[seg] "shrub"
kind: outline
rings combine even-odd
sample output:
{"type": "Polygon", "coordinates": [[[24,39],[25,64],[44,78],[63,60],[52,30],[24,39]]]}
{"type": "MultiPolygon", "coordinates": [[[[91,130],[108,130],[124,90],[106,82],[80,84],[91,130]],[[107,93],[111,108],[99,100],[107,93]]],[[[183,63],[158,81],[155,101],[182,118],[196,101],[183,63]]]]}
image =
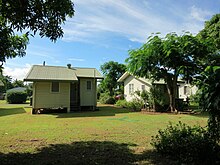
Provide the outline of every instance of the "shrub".
{"type": "Polygon", "coordinates": [[[125,108],[128,107],[128,102],[125,100],[118,100],[115,105],[118,106],[125,108]]]}
{"type": "Polygon", "coordinates": [[[141,100],[136,98],[136,99],[131,100],[133,101],[128,102],[127,107],[132,110],[135,111],[139,111],[143,108],[144,104],[145,103],[141,100]]]}
{"type": "Polygon", "coordinates": [[[17,103],[17,104],[26,102],[27,97],[27,93],[26,92],[16,91],[11,91],[6,93],[6,98],[7,102],[12,104],[17,103]]]}
{"type": "Polygon", "coordinates": [[[202,95],[200,90],[199,90],[193,95],[191,95],[189,99],[190,99],[190,102],[196,103],[200,103],[201,98],[201,94],[202,95]]]}
{"type": "Polygon", "coordinates": [[[105,104],[115,104],[115,99],[107,93],[101,93],[100,97],[100,101],[99,99],[100,103],[105,104]]]}
{"type": "Polygon", "coordinates": [[[210,137],[207,131],[203,128],[199,126],[195,126],[191,127],[186,125],[179,122],[179,124],[175,125],[169,124],[165,130],[159,130],[158,134],[156,136],[152,137],[152,141],[151,143],[158,153],[165,155],[177,160],[181,163],[194,164],[200,164],[198,163],[204,164],[208,163],[210,164],[214,164],[217,159],[217,143],[212,139],[210,137]]]}

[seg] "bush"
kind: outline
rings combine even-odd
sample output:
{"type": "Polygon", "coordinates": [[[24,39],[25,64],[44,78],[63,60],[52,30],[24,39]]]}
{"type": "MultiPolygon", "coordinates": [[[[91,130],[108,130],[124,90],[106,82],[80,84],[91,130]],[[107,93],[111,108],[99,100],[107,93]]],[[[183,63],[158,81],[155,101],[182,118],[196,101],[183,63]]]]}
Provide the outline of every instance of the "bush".
{"type": "Polygon", "coordinates": [[[107,93],[101,93],[100,97],[100,101],[99,99],[100,103],[105,104],[115,104],[115,99],[112,97],[107,93]]]}
{"type": "Polygon", "coordinates": [[[200,90],[198,90],[195,94],[190,96],[190,102],[196,103],[200,103],[201,98],[201,94],[202,95],[200,90]]]}
{"type": "Polygon", "coordinates": [[[151,143],[155,148],[157,152],[163,155],[169,156],[169,157],[179,161],[180,163],[195,164],[215,164],[217,159],[217,152],[218,146],[216,142],[212,139],[210,137],[207,131],[203,128],[199,126],[195,126],[191,127],[186,125],[179,122],[179,124],[175,125],[169,124],[165,130],[159,130],[159,134],[153,137],[152,136],[152,141],[151,143]]]}
{"type": "Polygon", "coordinates": [[[125,100],[118,100],[115,105],[118,106],[125,108],[129,107],[128,106],[128,102],[125,100]]]}
{"type": "Polygon", "coordinates": [[[132,110],[135,111],[139,111],[143,108],[144,104],[145,103],[141,100],[136,98],[136,99],[131,100],[133,101],[128,102],[127,107],[132,110]]]}
{"type": "Polygon", "coordinates": [[[6,99],[8,103],[15,104],[15,103],[17,104],[26,102],[27,97],[27,93],[26,92],[16,91],[9,91],[11,92],[7,92],[6,95],[6,99]]]}

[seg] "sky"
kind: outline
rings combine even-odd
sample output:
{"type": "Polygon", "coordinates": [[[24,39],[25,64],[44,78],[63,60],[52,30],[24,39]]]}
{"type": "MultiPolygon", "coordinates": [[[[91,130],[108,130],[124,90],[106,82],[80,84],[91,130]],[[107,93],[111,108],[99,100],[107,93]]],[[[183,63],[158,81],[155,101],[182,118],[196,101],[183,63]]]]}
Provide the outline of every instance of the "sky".
{"type": "Polygon", "coordinates": [[[32,65],[42,65],[45,60],[46,65],[59,66],[65,66],[70,63],[74,67],[91,67],[100,70],[100,66],[104,64],[105,62],[114,61],[121,63],[125,63],[125,59],[129,57],[128,50],[137,49],[146,42],[148,37],[153,33],[161,32],[161,36],[165,36],[167,33],[174,32],[181,34],[186,31],[196,34],[204,28],[204,22],[210,19],[215,14],[220,13],[220,0],[74,0],[74,6],[75,14],[72,18],[68,18],[64,25],[62,25],[64,32],[64,36],[55,43],[46,38],[42,38],[37,35],[30,38],[25,57],[20,58],[8,59],[4,65],[4,69],[3,74],[11,76],[14,79],[23,80],[32,65]]]}

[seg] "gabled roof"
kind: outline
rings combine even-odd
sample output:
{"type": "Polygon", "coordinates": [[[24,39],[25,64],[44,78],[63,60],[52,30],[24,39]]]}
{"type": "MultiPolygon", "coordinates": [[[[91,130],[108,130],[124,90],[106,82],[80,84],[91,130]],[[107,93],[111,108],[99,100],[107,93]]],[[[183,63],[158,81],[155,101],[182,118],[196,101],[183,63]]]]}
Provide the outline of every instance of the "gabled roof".
{"type": "Polygon", "coordinates": [[[124,81],[127,77],[131,75],[132,74],[130,74],[127,72],[126,72],[116,81],[120,82],[124,82],[124,81]]]}
{"type": "Polygon", "coordinates": [[[102,78],[102,75],[94,68],[71,68],[59,66],[47,66],[37,65],[33,65],[31,69],[24,80],[25,81],[49,81],[47,80],[54,81],[78,81],[78,77],[97,78],[102,78]]]}
{"type": "Polygon", "coordinates": [[[75,71],[77,77],[92,78],[103,79],[103,77],[97,69],[93,68],[82,68],[76,67],[71,69],[75,70],[75,71]]]}
{"type": "MultiPolygon", "coordinates": [[[[131,76],[133,75],[127,72],[125,72],[118,80],[118,82],[124,82],[126,78],[129,78],[127,77],[131,76]]],[[[162,80],[157,81],[153,81],[152,84],[166,84],[164,80],[160,79],[162,80]]],[[[143,82],[149,82],[149,79],[144,78],[140,77],[134,77],[136,78],[143,82]]],[[[178,83],[185,83],[185,81],[184,81],[179,78],[178,79],[178,83]]]]}
{"type": "MultiPolygon", "coordinates": [[[[153,82],[149,79],[144,78],[140,77],[134,77],[140,81],[143,81],[141,82],[145,83],[149,84],[150,81],[152,84],[165,84],[164,80],[155,81],[153,82]]],[[[129,78],[127,77],[131,76],[133,75],[127,72],[125,72],[118,80],[118,82],[124,82],[126,78],[129,78]]]]}

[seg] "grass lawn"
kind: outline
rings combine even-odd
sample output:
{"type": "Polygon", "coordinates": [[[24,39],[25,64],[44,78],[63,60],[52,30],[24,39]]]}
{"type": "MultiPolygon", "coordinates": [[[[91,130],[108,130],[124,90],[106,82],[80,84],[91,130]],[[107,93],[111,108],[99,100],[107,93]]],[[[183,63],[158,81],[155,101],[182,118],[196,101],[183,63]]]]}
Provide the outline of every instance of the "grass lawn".
{"type": "Polygon", "coordinates": [[[168,164],[169,161],[154,153],[150,144],[151,136],[155,135],[159,129],[164,129],[169,122],[178,123],[176,122],[181,121],[190,125],[197,125],[205,126],[207,121],[207,116],[192,115],[156,114],[151,114],[139,112],[131,112],[128,110],[111,106],[99,105],[99,111],[91,112],[83,112],[63,114],[49,114],[31,115],[31,109],[28,104],[16,105],[10,105],[0,100],[0,160],[1,164],[87,164],[163,164],[168,164]]]}

